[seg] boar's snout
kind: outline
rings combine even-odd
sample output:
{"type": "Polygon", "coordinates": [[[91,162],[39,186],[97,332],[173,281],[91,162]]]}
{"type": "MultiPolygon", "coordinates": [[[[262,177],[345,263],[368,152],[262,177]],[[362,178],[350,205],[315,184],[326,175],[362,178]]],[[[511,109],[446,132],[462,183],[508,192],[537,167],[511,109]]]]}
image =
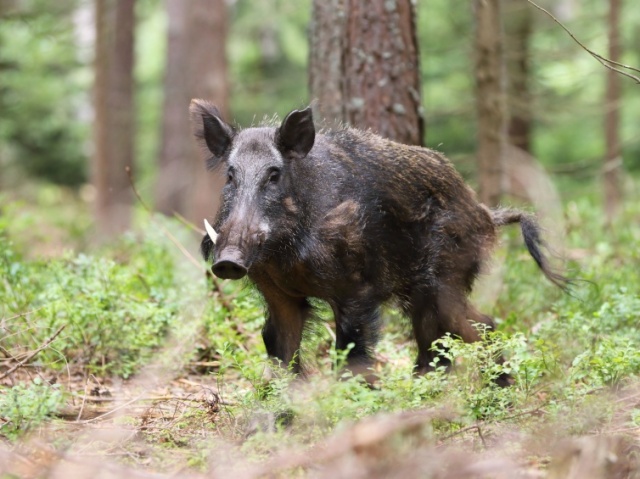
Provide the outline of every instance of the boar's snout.
{"type": "Polygon", "coordinates": [[[212,270],[215,275],[220,278],[225,279],[230,279],[235,280],[243,278],[247,273],[247,268],[240,264],[233,261],[227,260],[219,260],[213,265],[212,270]]]}
{"type": "Polygon", "coordinates": [[[212,272],[218,277],[224,279],[230,279],[235,280],[243,278],[247,274],[248,269],[244,262],[242,253],[236,248],[228,247],[221,251],[217,257],[215,262],[212,267],[212,272]]]}

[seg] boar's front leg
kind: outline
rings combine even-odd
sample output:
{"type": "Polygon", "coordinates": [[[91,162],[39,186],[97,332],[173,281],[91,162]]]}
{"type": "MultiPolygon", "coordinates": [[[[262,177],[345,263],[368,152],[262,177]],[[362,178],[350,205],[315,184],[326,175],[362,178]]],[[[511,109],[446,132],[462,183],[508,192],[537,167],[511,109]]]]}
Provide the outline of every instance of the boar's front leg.
{"type": "Polygon", "coordinates": [[[369,370],[373,365],[373,356],[374,348],[379,338],[380,322],[380,301],[366,293],[362,293],[336,302],[332,305],[334,312],[336,324],[336,350],[346,350],[350,344],[354,344],[347,356],[347,368],[355,374],[363,374],[368,381],[373,381],[374,377],[369,370]]]}
{"type": "Polygon", "coordinates": [[[263,285],[259,286],[267,305],[268,312],[266,321],[262,331],[262,336],[268,355],[273,359],[279,362],[282,367],[291,369],[291,371],[297,374],[302,372],[300,361],[300,348],[303,330],[306,321],[312,313],[312,308],[306,298],[289,296],[272,284],[267,286],[263,285]]]}

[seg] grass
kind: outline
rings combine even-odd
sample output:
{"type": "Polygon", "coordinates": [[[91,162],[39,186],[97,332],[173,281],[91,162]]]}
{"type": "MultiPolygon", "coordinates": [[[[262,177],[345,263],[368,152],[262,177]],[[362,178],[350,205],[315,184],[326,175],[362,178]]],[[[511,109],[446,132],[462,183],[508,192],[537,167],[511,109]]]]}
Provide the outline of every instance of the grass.
{"type": "Polygon", "coordinates": [[[65,192],[46,188],[28,201],[7,200],[0,221],[0,434],[6,439],[0,450],[1,477],[45,477],[55,471],[99,470],[117,477],[205,476],[278,477],[352,476],[375,477],[562,477],[576,456],[565,451],[603,451],[616,462],[585,452],[597,477],[633,477],[640,422],[640,331],[636,325],[640,314],[640,205],[631,203],[610,230],[604,229],[601,214],[593,198],[580,197],[565,205],[567,268],[577,279],[569,296],[548,285],[526,254],[516,231],[505,230],[496,273],[485,279],[499,295],[475,294],[484,311],[495,315],[500,326],[481,343],[465,344],[448,335],[433,345],[454,361],[454,371],[449,375],[441,368],[422,377],[412,377],[413,346],[406,326],[394,309],[387,309],[376,369],[381,380],[375,389],[340,369],[345,355],[332,349],[333,325],[326,310],[320,309],[320,319],[304,340],[305,358],[313,373],[304,382],[281,370],[265,382],[269,364],[259,333],[264,319],[261,303],[248,285],[225,282],[216,290],[200,269],[189,263],[156,226],[159,221],[195,255],[196,241],[180,223],[140,213],[137,229],[109,246],[91,249],[85,204],[65,192]],[[498,388],[493,380],[504,372],[515,378],[512,388],[498,388]]]}

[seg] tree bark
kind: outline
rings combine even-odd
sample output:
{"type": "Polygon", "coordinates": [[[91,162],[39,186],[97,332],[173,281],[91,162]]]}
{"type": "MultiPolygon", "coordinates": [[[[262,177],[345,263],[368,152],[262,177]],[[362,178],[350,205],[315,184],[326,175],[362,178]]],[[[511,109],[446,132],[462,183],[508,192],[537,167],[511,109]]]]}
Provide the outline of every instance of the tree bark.
{"type": "Polygon", "coordinates": [[[338,123],[346,122],[342,85],[344,72],[343,61],[344,38],[346,26],[346,0],[313,0],[310,30],[309,75],[309,86],[312,99],[317,102],[316,109],[323,120],[338,123]]]}
{"type": "Polygon", "coordinates": [[[508,109],[509,115],[507,130],[509,143],[531,154],[532,104],[532,97],[529,86],[530,64],[530,42],[533,24],[533,17],[530,5],[520,0],[505,0],[503,14],[505,30],[504,44],[505,48],[505,59],[507,70],[508,109]]]}
{"type": "MultiPolygon", "coordinates": [[[[228,20],[225,0],[191,0],[193,4],[191,12],[190,65],[190,77],[192,81],[192,98],[207,98],[215,102],[223,116],[229,119],[229,99],[228,66],[226,52],[226,44],[228,20]]],[[[196,171],[194,187],[192,218],[194,222],[201,223],[204,217],[211,218],[216,212],[220,203],[220,194],[224,181],[223,175],[218,172],[211,174],[206,174],[202,158],[196,148],[195,143],[190,134],[192,156],[196,171]]],[[[186,105],[185,112],[187,124],[189,123],[188,106],[186,105]]]]}
{"type": "Polygon", "coordinates": [[[504,73],[502,39],[500,17],[500,0],[474,0],[476,24],[475,39],[475,68],[477,123],[477,152],[479,191],[480,200],[490,206],[497,206],[506,188],[505,164],[506,121],[504,73]]]}
{"type": "MultiPolygon", "coordinates": [[[[620,178],[622,167],[622,158],[619,134],[620,108],[620,98],[621,94],[620,77],[616,72],[608,69],[606,75],[605,126],[606,153],[604,163],[604,172],[603,176],[604,188],[604,203],[605,215],[607,223],[611,223],[619,211],[622,200],[621,182],[620,178]]],[[[612,61],[619,62],[621,55],[620,24],[621,4],[622,0],[609,0],[608,28],[609,46],[608,58],[612,61]]]]}
{"type": "Polygon", "coordinates": [[[419,145],[423,144],[424,126],[421,103],[418,54],[415,23],[415,10],[411,0],[314,0],[311,30],[310,75],[310,86],[312,97],[318,101],[317,108],[321,117],[330,122],[344,123],[357,128],[370,129],[383,136],[402,143],[419,145]]]}
{"type": "Polygon", "coordinates": [[[95,120],[94,124],[95,146],[92,177],[96,190],[96,219],[97,231],[102,241],[107,240],[123,232],[130,226],[131,216],[132,194],[126,169],[133,167],[134,112],[133,95],[134,33],[135,18],[134,11],[134,0],[96,0],[96,46],[95,69],[95,120]]]}
{"type": "Polygon", "coordinates": [[[191,147],[190,128],[185,116],[185,106],[189,100],[188,96],[187,59],[187,42],[186,38],[188,26],[187,22],[189,2],[178,0],[166,0],[165,5],[168,19],[167,34],[167,52],[164,82],[164,94],[158,174],[156,186],[156,209],[169,216],[177,211],[184,215],[189,206],[186,193],[192,185],[193,176],[189,170],[191,166],[188,161],[191,147]]]}
{"type": "Polygon", "coordinates": [[[227,27],[226,8],[224,0],[166,0],[166,7],[169,19],[168,34],[167,63],[164,90],[165,94],[162,125],[162,143],[159,158],[160,169],[156,187],[156,205],[158,210],[166,214],[178,213],[199,226],[203,218],[211,218],[217,210],[222,182],[219,175],[206,173],[204,164],[191,135],[188,110],[190,99],[195,98],[205,98],[216,103],[222,114],[228,118],[228,101],[229,91],[226,52],[226,31],[227,27]]]}

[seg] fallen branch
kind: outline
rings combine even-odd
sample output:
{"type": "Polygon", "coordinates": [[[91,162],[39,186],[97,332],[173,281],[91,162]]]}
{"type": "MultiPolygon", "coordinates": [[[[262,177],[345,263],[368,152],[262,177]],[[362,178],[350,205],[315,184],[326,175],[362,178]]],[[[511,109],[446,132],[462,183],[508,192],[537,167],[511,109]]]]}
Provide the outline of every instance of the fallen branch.
{"type": "Polygon", "coordinates": [[[455,437],[463,434],[470,431],[476,430],[484,446],[486,446],[479,424],[476,423],[472,425],[458,430],[440,439],[441,442],[444,442],[455,437]]]}
{"type": "MultiPolygon", "coordinates": [[[[183,397],[172,395],[163,395],[165,396],[136,397],[126,403],[131,404],[132,402],[165,401],[199,402],[204,402],[205,398],[187,397],[189,396],[183,397]]],[[[87,402],[103,403],[123,401],[123,398],[112,397],[74,396],[80,399],[82,399],[87,402]]],[[[219,400],[219,404],[227,406],[235,406],[238,404],[219,400]]],[[[193,397],[193,394],[189,395],[193,397]]]]}
{"type": "Polygon", "coordinates": [[[194,361],[188,363],[188,366],[196,367],[200,367],[215,368],[220,367],[221,363],[220,361],[194,361]]]}
{"type": "Polygon", "coordinates": [[[84,424],[90,423],[97,420],[111,415],[115,413],[140,400],[143,396],[139,396],[116,407],[105,413],[90,419],[77,421],[76,422],[84,424]]]}
{"type": "Polygon", "coordinates": [[[25,358],[7,371],[0,375],[0,380],[5,378],[27,363],[40,352],[45,349],[53,342],[66,326],[65,324],[60,326],[56,332],[51,336],[39,347],[31,353],[25,358]]]}
{"type": "MultiPolygon", "coordinates": [[[[452,438],[460,435],[470,431],[476,430],[481,441],[486,449],[486,443],[480,425],[485,423],[477,422],[472,425],[458,430],[440,439],[441,442],[444,442],[452,438]]],[[[544,411],[542,406],[536,408],[525,411],[509,416],[502,418],[502,421],[506,421],[529,415],[534,415],[544,411]]]]}
{"type": "Polygon", "coordinates": [[[350,453],[358,454],[374,448],[396,434],[411,432],[417,430],[435,419],[443,417],[443,413],[439,411],[424,410],[426,411],[408,411],[368,418],[357,423],[342,432],[336,433],[323,444],[293,453],[289,450],[275,456],[270,460],[254,468],[248,470],[246,474],[240,477],[247,478],[270,477],[278,474],[276,473],[299,468],[306,468],[315,465],[329,462],[350,453]]]}
{"type": "Polygon", "coordinates": [[[106,417],[125,408],[138,409],[143,409],[147,415],[151,409],[158,408],[159,404],[155,403],[166,403],[175,401],[183,404],[186,408],[188,403],[205,404],[209,404],[213,401],[217,405],[230,407],[237,406],[237,403],[228,402],[221,399],[218,394],[212,392],[213,400],[206,397],[199,397],[198,393],[191,393],[185,396],[168,395],[154,396],[146,396],[142,395],[132,398],[89,396],[85,394],[74,394],[72,397],[83,400],[80,409],[70,407],[64,408],[56,414],[57,417],[68,420],[73,420],[77,423],[86,424],[106,417]],[[126,401],[110,409],[105,409],[101,406],[107,403],[117,403],[126,401]],[[148,404],[141,404],[137,405],[134,403],[148,403],[149,401],[155,404],[150,405],[148,404]],[[86,407],[89,403],[94,403],[92,408],[86,407]]]}

